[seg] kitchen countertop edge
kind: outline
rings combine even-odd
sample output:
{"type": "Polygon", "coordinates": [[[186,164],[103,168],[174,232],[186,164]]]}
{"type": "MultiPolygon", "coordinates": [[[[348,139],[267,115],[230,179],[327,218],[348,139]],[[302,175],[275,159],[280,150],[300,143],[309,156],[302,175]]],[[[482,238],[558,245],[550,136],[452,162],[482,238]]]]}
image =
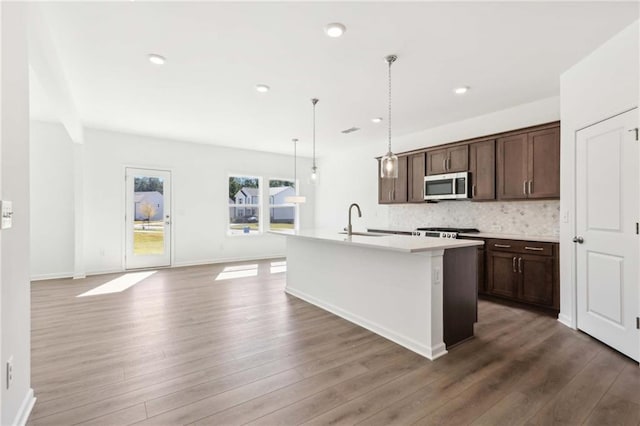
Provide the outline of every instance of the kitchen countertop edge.
{"type": "Polygon", "coordinates": [[[485,244],[481,241],[431,238],[407,238],[407,236],[399,235],[365,236],[357,235],[348,236],[337,231],[325,230],[304,230],[295,232],[267,231],[271,234],[309,239],[353,246],[393,251],[407,253],[414,253],[479,246],[485,244]]]}

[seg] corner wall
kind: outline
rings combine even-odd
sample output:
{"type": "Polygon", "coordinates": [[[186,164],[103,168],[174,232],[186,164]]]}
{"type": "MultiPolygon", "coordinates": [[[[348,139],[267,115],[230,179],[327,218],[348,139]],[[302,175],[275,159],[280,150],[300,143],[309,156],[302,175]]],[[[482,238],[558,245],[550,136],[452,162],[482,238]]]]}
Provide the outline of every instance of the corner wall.
{"type": "Polygon", "coordinates": [[[563,219],[560,225],[560,295],[561,301],[559,321],[575,329],[577,325],[576,312],[575,247],[571,241],[575,233],[575,170],[576,132],[598,122],[631,109],[639,105],[639,83],[640,77],[639,58],[639,23],[636,21],[564,73],[561,77],[561,215],[563,219]]]}
{"type": "Polygon", "coordinates": [[[29,108],[28,53],[26,10],[27,4],[18,2],[1,2],[1,44],[0,115],[1,123],[0,146],[0,198],[13,202],[13,223],[11,228],[0,230],[1,342],[1,416],[0,421],[2,425],[24,424],[35,401],[30,383],[30,296],[29,273],[29,220],[30,216],[29,195],[29,108]],[[11,387],[7,390],[6,361],[13,357],[13,379],[11,387]]]}

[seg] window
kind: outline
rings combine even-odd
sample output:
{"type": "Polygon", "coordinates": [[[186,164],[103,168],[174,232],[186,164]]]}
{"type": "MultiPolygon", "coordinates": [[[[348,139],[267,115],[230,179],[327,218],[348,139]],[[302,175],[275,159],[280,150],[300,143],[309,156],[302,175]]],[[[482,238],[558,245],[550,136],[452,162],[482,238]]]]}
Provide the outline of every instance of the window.
{"type": "Polygon", "coordinates": [[[229,218],[228,233],[234,235],[247,235],[260,233],[260,178],[248,176],[229,176],[229,218]]]}
{"type": "Polygon", "coordinates": [[[286,197],[293,196],[297,194],[292,180],[279,180],[271,179],[269,182],[269,212],[270,216],[269,223],[269,229],[281,231],[286,230],[295,230],[297,221],[296,219],[298,214],[297,208],[297,204],[285,203],[286,197]]]}

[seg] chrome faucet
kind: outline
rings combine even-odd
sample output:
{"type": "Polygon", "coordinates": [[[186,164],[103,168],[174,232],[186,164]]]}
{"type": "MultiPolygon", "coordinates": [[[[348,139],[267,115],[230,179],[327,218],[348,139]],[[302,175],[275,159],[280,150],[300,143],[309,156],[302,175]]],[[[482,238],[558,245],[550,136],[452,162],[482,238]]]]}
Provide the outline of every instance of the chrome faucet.
{"type": "Polygon", "coordinates": [[[351,216],[352,208],[355,206],[357,210],[359,218],[360,217],[362,217],[361,211],[359,205],[355,203],[353,203],[349,206],[348,223],[347,229],[347,233],[350,237],[352,234],[352,227],[351,216]]]}

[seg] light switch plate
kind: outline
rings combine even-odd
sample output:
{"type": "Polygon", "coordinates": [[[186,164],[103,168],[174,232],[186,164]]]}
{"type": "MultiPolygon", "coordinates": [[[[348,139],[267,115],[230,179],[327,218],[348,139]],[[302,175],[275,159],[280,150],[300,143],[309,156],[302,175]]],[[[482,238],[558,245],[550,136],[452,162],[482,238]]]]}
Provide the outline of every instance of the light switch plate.
{"type": "Polygon", "coordinates": [[[2,200],[0,203],[0,217],[1,215],[0,229],[6,229],[11,228],[12,224],[12,218],[13,214],[12,203],[11,201],[6,201],[2,200]]]}

